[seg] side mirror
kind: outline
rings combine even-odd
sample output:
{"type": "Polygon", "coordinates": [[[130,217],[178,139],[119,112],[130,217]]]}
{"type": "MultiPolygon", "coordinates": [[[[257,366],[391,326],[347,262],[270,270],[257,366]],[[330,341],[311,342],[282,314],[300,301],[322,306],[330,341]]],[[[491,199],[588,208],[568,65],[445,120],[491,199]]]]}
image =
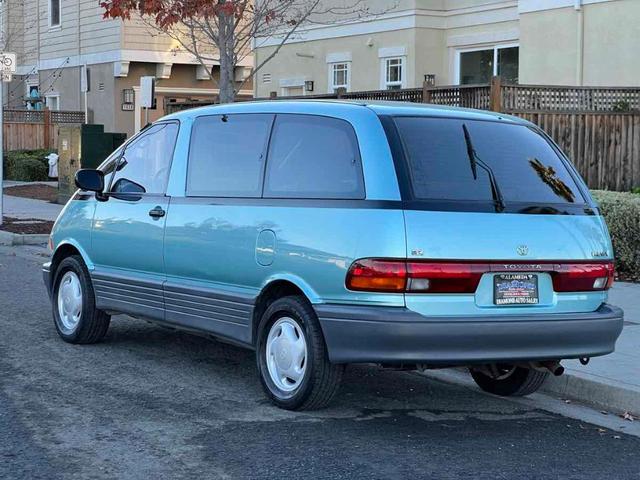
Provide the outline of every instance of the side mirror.
{"type": "Polygon", "coordinates": [[[102,171],[93,169],[81,169],[76,172],[75,181],[76,186],[81,189],[87,191],[92,191],[100,194],[104,189],[104,174],[102,171]]]}

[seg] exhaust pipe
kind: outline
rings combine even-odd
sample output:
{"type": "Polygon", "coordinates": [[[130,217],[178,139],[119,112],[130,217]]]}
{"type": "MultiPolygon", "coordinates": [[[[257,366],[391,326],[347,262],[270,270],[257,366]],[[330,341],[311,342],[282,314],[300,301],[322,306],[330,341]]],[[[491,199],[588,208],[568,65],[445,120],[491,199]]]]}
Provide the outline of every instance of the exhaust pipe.
{"type": "Polygon", "coordinates": [[[560,376],[563,374],[565,370],[563,366],[561,365],[559,361],[552,361],[550,362],[541,362],[541,365],[545,368],[555,376],[560,376]]]}

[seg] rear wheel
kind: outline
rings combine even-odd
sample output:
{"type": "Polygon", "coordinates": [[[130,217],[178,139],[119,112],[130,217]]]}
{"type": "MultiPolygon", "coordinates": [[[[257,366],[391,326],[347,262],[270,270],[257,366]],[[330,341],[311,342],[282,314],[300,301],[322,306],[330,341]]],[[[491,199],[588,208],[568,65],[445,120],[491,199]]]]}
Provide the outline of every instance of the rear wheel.
{"type": "Polygon", "coordinates": [[[55,273],[52,298],[52,303],[54,323],[59,336],[66,342],[77,344],[86,344],[99,342],[106,335],[110,322],[110,316],[104,312],[95,308],[95,298],[92,283],[88,272],[81,257],[77,256],[68,256],[61,261],[55,273]]]}
{"type": "Polygon", "coordinates": [[[498,364],[481,370],[472,368],[470,370],[471,375],[478,386],[483,390],[490,393],[501,396],[524,396],[535,392],[540,388],[548,376],[548,372],[539,371],[534,369],[505,364],[498,364]]]}
{"type": "Polygon", "coordinates": [[[327,405],[338,389],[344,366],[330,363],[321,329],[314,310],[304,297],[298,296],[289,296],[277,300],[268,307],[263,315],[259,326],[256,353],[258,370],[264,391],[271,401],[278,407],[290,410],[318,409],[327,405]]]}

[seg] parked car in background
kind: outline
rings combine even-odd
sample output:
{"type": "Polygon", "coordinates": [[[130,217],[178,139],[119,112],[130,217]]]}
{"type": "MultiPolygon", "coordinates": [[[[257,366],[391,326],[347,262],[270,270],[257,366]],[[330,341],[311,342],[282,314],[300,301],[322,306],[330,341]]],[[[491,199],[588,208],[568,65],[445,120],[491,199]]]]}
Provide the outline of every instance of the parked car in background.
{"type": "Polygon", "coordinates": [[[94,343],[105,337],[111,315],[122,313],[213,336],[255,350],[259,376],[267,396],[282,409],[310,409],[325,406],[336,392],[346,363],[372,363],[417,369],[467,366],[480,388],[498,395],[525,395],[538,389],[549,372],[562,373],[561,359],[587,358],[612,352],[622,328],[623,311],[606,303],[613,278],[613,253],[606,226],[583,181],[553,142],[538,128],[518,118],[486,112],[399,103],[274,101],[214,106],[186,111],[163,118],[131,139],[96,170],[79,170],[75,181],[80,189],[65,207],[51,234],[52,260],[44,266],[44,279],[52,297],[55,326],[62,339],[71,343],[94,343]]]}

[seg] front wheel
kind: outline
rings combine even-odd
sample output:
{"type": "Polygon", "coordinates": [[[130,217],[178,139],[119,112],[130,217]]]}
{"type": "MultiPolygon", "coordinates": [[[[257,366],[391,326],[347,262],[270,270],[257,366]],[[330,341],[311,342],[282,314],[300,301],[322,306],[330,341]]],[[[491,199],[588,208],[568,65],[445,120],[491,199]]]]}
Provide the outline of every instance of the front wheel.
{"type": "Polygon", "coordinates": [[[257,365],[263,389],[271,401],[278,407],[290,410],[306,410],[322,408],[328,404],[337,390],[344,370],[344,366],[330,363],[321,329],[314,310],[304,297],[297,296],[289,296],[277,300],[268,307],[263,315],[259,326],[256,353],[257,365]]]}
{"type": "Polygon", "coordinates": [[[502,396],[524,396],[535,392],[540,388],[548,376],[548,372],[539,371],[534,369],[511,365],[500,364],[482,369],[477,369],[471,368],[470,373],[477,385],[483,390],[492,394],[502,396]]]}
{"type": "Polygon", "coordinates": [[[94,293],[90,276],[81,257],[77,256],[68,256],[61,261],[55,273],[52,298],[52,303],[54,323],[59,336],[66,342],[76,344],[86,344],[99,342],[106,335],[110,322],[110,316],[101,310],[96,309],[94,293]]]}

